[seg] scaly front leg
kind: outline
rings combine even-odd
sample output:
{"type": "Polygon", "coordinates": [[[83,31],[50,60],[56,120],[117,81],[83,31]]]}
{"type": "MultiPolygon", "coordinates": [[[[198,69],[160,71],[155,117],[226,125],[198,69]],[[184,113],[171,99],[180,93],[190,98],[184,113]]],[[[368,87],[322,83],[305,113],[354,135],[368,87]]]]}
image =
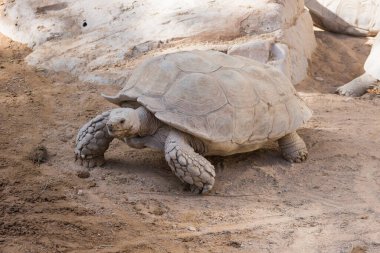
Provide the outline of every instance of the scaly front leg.
{"type": "Polygon", "coordinates": [[[367,90],[373,85],[375,85],[378,80],[374,77],[367,73],[365,73],[360,76],[356,78],[348,83],[344,85],[339,87],[336,91],[338,94],[346,96],[358,97],[361,96],[366,93],[367,90]]]}
{"type": "Polygon", "coordinates": [[[114,138],[110,136],[107,129],[106,124],[109,118],[110,110],[97,116],[93,119],[88,122],[79,130],[76,141],[75,156],[76,161],[79,161],[80,165],[90,168],[103,165],[105,162],[104,158],[104,154],[108,148],[110,143],[114,138]]]}
{"type": "Polygon", "coordinates": [[[215,170],[213,165],[205,158],[201,155],[195,152],[194,148],[189,144],[191,143],[188,138],[191,138],[180,132],[174,130],[169,133],[165,143],[165,158],[175,175],[185,182],[191,185],[192,190],[201,193],[205,193],[211,190],[215,181],[215,170]]]}

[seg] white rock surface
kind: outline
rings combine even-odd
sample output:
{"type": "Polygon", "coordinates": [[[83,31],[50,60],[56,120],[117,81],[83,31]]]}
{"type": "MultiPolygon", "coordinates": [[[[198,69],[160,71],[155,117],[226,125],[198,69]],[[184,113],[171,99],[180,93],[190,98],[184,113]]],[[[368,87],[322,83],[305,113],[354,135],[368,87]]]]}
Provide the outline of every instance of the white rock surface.
{"type": "Polygon", "coordinates": [[[0,8],[0,32],[15,40],[27,43],[34,51],[26,58],[30,64],[50,70],[69,72],[83,80],[98,83],[116,83],[123,84],[128,77],[131,69],[144,58],[164,53],[190,49],[214,49],[234,54],[238,54],[253,58],[263,62],[268,62],[278,67],[296,84],[306,76],[307,63],[316,45],[310,15],[304,8],[304,0],[292,1],[260,0],[235,0],[183,1],[167,0],[163,1],[153,0],[138,1],[128,0],[94,0],[90,1],[78,0],[8,0],[0,8]]]}

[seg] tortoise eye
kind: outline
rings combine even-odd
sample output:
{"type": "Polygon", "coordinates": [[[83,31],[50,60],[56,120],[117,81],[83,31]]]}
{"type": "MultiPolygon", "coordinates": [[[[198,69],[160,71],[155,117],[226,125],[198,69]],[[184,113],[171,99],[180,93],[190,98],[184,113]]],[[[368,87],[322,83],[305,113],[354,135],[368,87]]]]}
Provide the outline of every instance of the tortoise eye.
{"type": "Polygon", "coordinates": [[[125,123],[125,119],[121,119],[120,121],[120,125],[121,124],[125,123]]]}

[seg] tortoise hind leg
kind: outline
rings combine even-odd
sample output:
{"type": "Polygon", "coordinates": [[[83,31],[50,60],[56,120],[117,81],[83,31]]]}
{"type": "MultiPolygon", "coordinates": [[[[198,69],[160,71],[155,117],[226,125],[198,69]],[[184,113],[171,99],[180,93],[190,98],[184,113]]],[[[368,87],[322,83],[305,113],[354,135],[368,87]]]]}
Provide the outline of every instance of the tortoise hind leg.
{"type": "Polygon", "coordinates": [[[308,155],[308,153],[305,142],[302,139],[296,132],[294,132],[285,136],[278,140],[278,143],[281,149],[283,157],[287,160],[291,162],[301,162],[306,160],[308,155]]]}
{"type": "Polygon", "coordinates": [[[76,141],[75,153],[75,157],[76,161],[79,161],[79,164],[88,168],[90,168],[103,165],[105,161],[104,158],[104,152],[108,149],[110,142],[114,139],[109,134],[106,125],[111,111],[107,111],[96,117],[88,122],[79,130],[76,141]]]}
{"type": "Polygon", "coordinates": [[[175,175],[180,178],[180,180],[191,185],[192,191],[202,193],[210,191],[214,184],[215,178],[215,170],[213,165],[205,158],[201,155],[195,152],[188,138],[182,133],[175,131],[171,131],[168,136],[165,142],[165,158],[175,175]]]}

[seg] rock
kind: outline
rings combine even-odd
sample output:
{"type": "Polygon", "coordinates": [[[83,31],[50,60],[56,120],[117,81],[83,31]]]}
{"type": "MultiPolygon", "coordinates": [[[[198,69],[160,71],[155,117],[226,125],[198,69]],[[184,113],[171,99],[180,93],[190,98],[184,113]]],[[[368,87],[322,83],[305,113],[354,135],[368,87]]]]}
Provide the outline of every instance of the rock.
{"type": "Polygon", "coordinates": [[[254,59],[258,61],[263,63],[267,63],[269,60],[269,55],[273,42],[272,40],[254,39],[254,40],[241,44],[235,45],[230,48],[229,48],[227,53],[233,55],[238,55],[254,59]]]}
{"type": "Polygon", "coordinates": [[[88,185],[88,187],[89,189],[97,186],[96,182],[90,182],[88,185]]]}
{"type": "Polygon", "coordinates": [[[80,196],[84,195],[84,194],[83,190],[79,189],[81,190],[78,190],[77,195],[81,195],[80,196]]]}
{"type": "Polygon", "coordinates": [[[241,248],[242,247],[242,243],[240,242],[235,241],[231,241],[228,243],[228,247],[229,246],[236,248],[241,248]]]}
{"type": "Polygon", "coordinates": [[[148,1],[120,0],[111,1],[105,0],[93,0],[90,5],[86,0],[68,1],[63,4],[57,0],[52,0],[46,6],[37,0],[17,0],[5,2],[4,11],[0,15],[0,32],[17,41],[26,43],[35,50],[26,58],[28,63],[42,69],[69,72],[81,80],[97,83],[117,84],[124,83],[129,77],[131,69],[144,58],[154,55],[183,50],[198,49],[212,49],[248,57],[269,63],[279,68],[296,84],[305,77],[309,59],[316,45],[311,18],[304,6],[304,0],[292,1],[262,0],[247,1],[243,0],[230,1],[226,0],[210,1],[148,1]]]}
{"type": "Polygon", "coordinates": [[[124,56],[127,58],[131,58],[138,57],[152,50],[159,48],[163,43],[162,41],[148,41],[134,46],[127,51],[124,56]]]}
{"type": "Polygon", "coordinates": [[[372,100],[378,97],[380,98],[380,95],[378,95],[370,93],[366,93],[359,98],[367,100],[372,100]]]}
{"type": "Polygon", "coordinates": [[[197,229],[195,227],[191,226],[190,226],[186,228],[190,231],[197,231],[197,229]]]}
{"type": "Polygon", "coordinates": [[[368,247],[364,246],[356,246],[354,247],[353,247],[350,253],[366,253],[368,249],[368,247]]]}
{"type": "Polygon", "coordinates": [[[355,99],[351,97],[348,97],[343,99],[345,100],[343,101],[348,102],[350,102],[355,99]]]}
{"type": "Polygon", "coordinates": [[[319,81],[323,81],[325,80],[321,77],[315,77],[315,80],[319,81]]]}
{"type": "Polygon", "coordinates": [[[76,171],[78,172],[76,173],[79,178],[89,178],[90,176],[90,172],[87,170],[78,170],[80,171],[76,171]]]}
{"type": "Polygon", "coordinates": [[[46,162],[48,158],[48,153],[46,147],[42,145],[37,145],[39,146],[34,147],[30,152],[28,156],[28,158],[32,161],[37,164],[40,164],[46,162]]]}

